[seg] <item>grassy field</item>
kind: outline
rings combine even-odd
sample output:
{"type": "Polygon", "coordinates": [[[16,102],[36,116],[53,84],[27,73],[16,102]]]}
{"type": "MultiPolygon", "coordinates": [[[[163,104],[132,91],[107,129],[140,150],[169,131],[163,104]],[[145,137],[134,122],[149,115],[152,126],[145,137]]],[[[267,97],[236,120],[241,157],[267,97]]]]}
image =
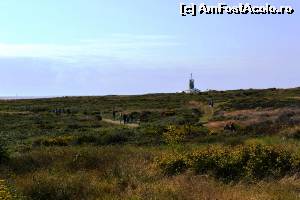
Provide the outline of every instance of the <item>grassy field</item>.
{"type": "Polygon", "coordinates": [[[55,200],[82,199],[205,199],[209,200],[222,199],[228,200],[239,199],[300,199],[300,88],[290,89],[271,89],[261,90],[210,91],[199,94],[153,94],[137,96],[70,97],[28,100],[0,100],[0,199],[51,199],[55,200]],[[117,118],[114,122],[112,114],[113,109],[131,116],[131,125],[122,125],[117,118]],[[234,123],[235,130],[224,130],[224,126],[234,123]],[[209,108],[208,103],[212,98],[216,104],[209,108]]]}

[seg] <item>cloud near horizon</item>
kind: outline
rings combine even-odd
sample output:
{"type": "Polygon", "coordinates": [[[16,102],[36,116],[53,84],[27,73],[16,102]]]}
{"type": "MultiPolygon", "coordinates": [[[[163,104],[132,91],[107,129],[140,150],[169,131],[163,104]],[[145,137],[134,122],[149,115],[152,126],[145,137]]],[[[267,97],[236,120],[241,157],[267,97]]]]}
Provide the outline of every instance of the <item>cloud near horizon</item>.
{"type": "Polygon", "coordinates": [[[153,57],[160,58],[161,49],[166,49],[182,45],[174,36],[162,35],[141,35],[119,34],[114,34],[109,37],[104,37],[100,39],[89,39],[79,40],[78,42],[70,44],[46,44],[26,43],[22,44],[4,43],[0,43],[0,58],[24,58],[39,59],[56,60],[62,62],[73,64],[79,63],[82,64],[85,62],[91,63],[95,62],[107,64],[107,62],[119,61],[125,64],[140,61],[149,61],[153,60],[153,57]]]}

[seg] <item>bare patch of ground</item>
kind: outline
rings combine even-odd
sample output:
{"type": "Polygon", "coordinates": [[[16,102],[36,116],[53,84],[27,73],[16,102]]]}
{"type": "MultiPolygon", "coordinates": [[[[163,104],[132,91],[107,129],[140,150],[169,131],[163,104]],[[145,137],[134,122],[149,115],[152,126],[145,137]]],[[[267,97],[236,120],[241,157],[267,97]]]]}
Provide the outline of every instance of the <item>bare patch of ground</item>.
{"type": "Polygon", "coordinates": [[[241,126],[247,126],[266,121],[272,121],[277,119],[277,118],[285,113],[293,112],[295,115],[300,116],[300,109],[290,108],[282,108],[278,109],[253,109],[241,110],[229,112],[225,112],[220,115],[226,118],[230,118],[227,120],[215,121],[211,121],[206,124],[206,127],[213,130],[218,130],[223,129],[225,125],[231,122],[232,122],[241,126]]]}
{"type": "Polygon", "coordinates": [[[188,106],[193,108],[197,107],[195,108],[199,108],[203,106],[203,103],[202,102],[191,100],[193,101],[189,101],[188,103],[188,106]]]}

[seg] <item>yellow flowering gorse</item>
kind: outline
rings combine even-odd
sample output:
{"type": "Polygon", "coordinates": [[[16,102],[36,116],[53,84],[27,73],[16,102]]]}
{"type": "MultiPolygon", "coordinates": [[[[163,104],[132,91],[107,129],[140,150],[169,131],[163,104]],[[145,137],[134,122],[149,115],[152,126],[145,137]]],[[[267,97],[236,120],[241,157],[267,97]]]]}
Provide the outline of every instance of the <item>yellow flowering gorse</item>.
{"type": "Polygon", "coordinates": [[[5,181],[4,180],[0,180],[0,200],[12,200],[13,198],[9,190],[5,184],[5,181]]]}
{"type": "Polygon", "coordinates": [[[187,169],[191,169],[200,174],[209,174],[221,179],[228,181],[237,180],[243,178],[255,180],[269,176],[274,177],[282,177],[288,174],[297,173],[300,171],[300,156],[298,153],[286,148],[283,146],[273,146],[255,144],[251,145],[242,145],[234,147],[230,147],[215,145],[209,147],[190,151],[192,152],[178,153],[172,153],[169,155],[163,155],[155,161],[165,174],[174,175],[181,173],[187,169]]]}

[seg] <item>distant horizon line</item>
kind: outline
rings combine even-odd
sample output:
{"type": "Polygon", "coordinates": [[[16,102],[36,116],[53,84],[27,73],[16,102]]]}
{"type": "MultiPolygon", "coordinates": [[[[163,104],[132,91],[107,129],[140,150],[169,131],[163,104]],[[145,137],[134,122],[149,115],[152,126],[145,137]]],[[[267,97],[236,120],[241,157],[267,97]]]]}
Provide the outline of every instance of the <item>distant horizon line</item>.
{"type": "MultiPolygon", "coordinates": [[[[83,95],[44,95],[46,96],[40,95],[31,95],[25,96],[27,95],[17,96],[19,95],[11,96],[1,96],[0,94],[0,100],[15,100],[24,99],[22,100],[31,99],[36,99],[55,98],[74,97],[88,97],[107,96],[131,96],[142,95],[161,94],[169,94],[184,93],[184,91],[180,91],[176,92],[160,92],[133,94],[105,94],[83,95]]],[[[274,89],[283,90],[296,89],[300,88],[300,86],[297,87],[285,88],[270,87],[272,88],[249,88],[231,89],[225,90],[211,89],[201,90],[201,92],[216,91],[229,91],[248,90],[263,90],[274,89]]]]}

